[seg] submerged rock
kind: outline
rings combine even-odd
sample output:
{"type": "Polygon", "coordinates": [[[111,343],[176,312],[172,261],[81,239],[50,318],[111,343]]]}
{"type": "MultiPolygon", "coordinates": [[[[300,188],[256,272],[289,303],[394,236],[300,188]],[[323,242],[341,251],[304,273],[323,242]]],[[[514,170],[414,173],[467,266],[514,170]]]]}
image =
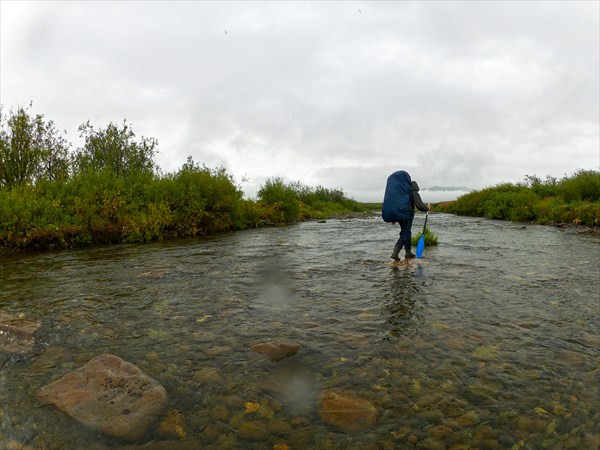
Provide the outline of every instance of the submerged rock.
{"type": "Polygon", "coordinates": [[[159,433],[161,437],[166,438],[175,438],[184,439],[186,436],[186,432],[185,421],[182,414],[178,411],[173,409],[169,409],[164,420],[162,422],[159,427],[159,433]]]}
{"type": "Polygon", "coordinates": [[[277,361],[293,355],[297,353],[300,347],[300,346],[296,344],[284,343],[260,343],[252,346],[251,349],[252,351],[269,356],[272,361],[277,361]]]}
{"type": "Polygon", "coordinates": [[[318,403],[318,411],[321,418],[326,422],[335,426],[341,430],[348,433],[352,433],[364,430],[372,426],[376,423],[378,415],[377,410],[370,401],[341,392],[337,391],[326,391],[320,395],[318,403]]]}
{"type": "Polygon", "coordinates": [[[214,383],[220,382],[222,379],[218,369],[214,367],[204,367],[194,372],[192,379],[196,382],[201,384],[214,383]]]}
{"type": "Polygon", "coordinates": [[[239,427],[238,435],[241,439],[248,440],[264,441],[268,439],[269,433],[267,426],[264,422],[258,421],[250,421],[242,422],[239,427]]]}
{"type": "Polygon", "coordinates": [[[35,342],[34,334],[40,328],[40,321],[36,320],[26,319],[23,315],[15,316],[4,310],[0,310],[0,351],[8,353],[19,354],[32,353],[35,342]]]}
{"type": "Polygon", "coordinates": [[[132,440],[142,439],[150,425],[154,423],[165,408],[167,401],[167,393],[163,386],[145,374],[136,366],[114,355],[104,354],[94,358],[81,368],[68,373],[58,380],[43,387],[38,393],[39,399],[45,404],[52,404],[86,426],[98,430],[107,435],[132,440]]]}
{"type": "Polygon", "coordinates": [[[44,352],[36,355],[33,359],[32,366],[32,370],[35,372],[39,372],[48,370],[57,366],[61,362],[68,358],[69,354],[67,349],[63,347],[56,346],[52,346],[47,348],[44,352]]]}

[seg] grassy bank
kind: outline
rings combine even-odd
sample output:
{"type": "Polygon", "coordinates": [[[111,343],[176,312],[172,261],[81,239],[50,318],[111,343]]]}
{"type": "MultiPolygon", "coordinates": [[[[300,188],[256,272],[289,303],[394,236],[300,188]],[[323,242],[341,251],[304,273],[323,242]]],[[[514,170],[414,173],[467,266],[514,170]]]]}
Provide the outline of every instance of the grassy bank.
{"type": "Polygon", "coordinates": [[[435,210],[460,215],[524,222],[533,222],[541,224],[569,224],[596,227],[600,226],[600,172],[582,170],[560,180],[550,177],[542,180],[535,176],[528,176],[524,182],[515,184],[505,183],[469,193],[460,197],[455,202],[435,205],[435,210]]]}
{"type": "Polygon", "coordinates": [[[305,186],[300,183],[284,183],[281,178],[268,179],[260,189],[256,200],[245,199],[242,190],[224,168],[209,168],[189,158],[175,173],[163,173],[154,161],[158,145],[156,139],[143,137],[137,138],[130,125],[110,123],[105,128],[97,129],[87,121],[78,128],[84,145],[72,152],[71,145],[43,115],[32,115],[31,107],[12,110],[6,115],[0,106],[0,249],[6,251],[38,249],[67,248],[99,244],[145,242],[180,236],[194,236],[270,225],[287,224],[300,220],[328,218],[337,214],[368,211],[369,207],[346,197],[342,190],[305,186]]]}
{"type": "Polygon", "coordinates": [[[0,189],[0,246],[7,250],[67,248],[98,244],[147,242],[175,237],[192,236],[271,225],[288,224],[299,220],[327,218],[340,213],[361,212],[368,211],[368,207],[345,197],[342,191],[302,186],[302,191],[297,191],[298,184],[288,186],[278,179],[270,180],[262,187],[258,200],[247,200],[224,169],[213,169],[188,163],[176,173],[162,176],[140,173],[124,178],[115,178],[109,172],[89,173],[60,183],[47,181],[34,185],[0,189]]]}

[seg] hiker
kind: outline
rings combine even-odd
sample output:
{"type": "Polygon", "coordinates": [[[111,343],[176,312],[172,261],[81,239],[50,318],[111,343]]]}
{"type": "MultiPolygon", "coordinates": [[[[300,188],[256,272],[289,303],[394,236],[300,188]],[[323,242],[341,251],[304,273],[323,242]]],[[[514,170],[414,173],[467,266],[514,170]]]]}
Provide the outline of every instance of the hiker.
{"type": "Polygon", "coordinates": [[[412,181],[410,175],[405,171],[397,171],[390,175],[387,180],[382,209],[382,217],[385,222],[390,222],[394,225],[397,221],[400,226],[400,234],[391,256],[395,261],[399,261],[399,253],[404,247],[406,259],[416,258],[411,251],[411,229],[414,216],[414,209],[415,207],[424,212],[428,211],[429,207],[423,203],[419,194],[419,188],[416,181],[412,181]]]}

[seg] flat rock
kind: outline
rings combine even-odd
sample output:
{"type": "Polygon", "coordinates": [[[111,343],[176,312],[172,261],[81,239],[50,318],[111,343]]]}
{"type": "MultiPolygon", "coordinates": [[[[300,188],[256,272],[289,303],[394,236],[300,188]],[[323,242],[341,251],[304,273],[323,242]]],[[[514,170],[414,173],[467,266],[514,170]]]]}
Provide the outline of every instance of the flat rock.
{"type": "Polygon", "coordinates": [[[361,431],[370,427],[376,423],[378,415],[378,411],[370,401],[339,391],[330,390],[322,393],[319,398],[318,403],[318,413],[323,420],[328,423],[347,433],[353,433],[361,431]]]}
{"type": "Polygon", "coordinates": [[[260,343],[252,346],[251,350],[258,353],[267,355],[273,361],[277,361],[293,355],[297,353],[300,347],[300,346],[296,344],[286,343],[260,343]]]}
{"type": "Polygon", "coordinates": [[[20,354],[24,354],[32,352],[35,341],[34,335],[40,326],[40,321],[27,319],[23,316],[16,316],[4,310],[0,310],[0,351],[7,353],[20,354]]]}
{"type": "Polygon", "coordinates": [[[68,373],[58,380],[45,386],[37,394],[43,404],[52,404],[84,425],[110,436],[131,440],[139,440],[143,438],[147,430],[158,418],[165,409],[167,402],[167,393],[162,385],[142,372],[138,367],[113,355],[105,354],[96,357],[80,368],[68,373]]]}

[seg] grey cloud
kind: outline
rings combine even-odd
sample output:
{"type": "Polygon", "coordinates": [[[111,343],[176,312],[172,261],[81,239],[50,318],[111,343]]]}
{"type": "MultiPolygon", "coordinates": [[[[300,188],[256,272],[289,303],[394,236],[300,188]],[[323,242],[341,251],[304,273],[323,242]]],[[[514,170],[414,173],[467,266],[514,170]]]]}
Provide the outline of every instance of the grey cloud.
{"type": "Polygon", "coordinates": [[[159,165],[173,171],[191,154],[197,162],[228,167],[238,179],[248,176],[247,188],[253,192],[266,177],[279,176],[354,192],[357,199],[377,197],[388,174],[400,168],[408,169],[423,186],[458,185],[481,187],[501,181],[517,181],[529,173],[558,176],[582,168],[598,168],[599,134],[599,5],[594,2],[296,2],[45,2],[30,8],[2,2],[2,9],[22,8],[10,35],[2,31],[2,102],[9,105],[29,103],[74,135],[77,125],[89,119],[101,125],[127,118],[139,134],[156,137],[160,142],[159,165]]]}

